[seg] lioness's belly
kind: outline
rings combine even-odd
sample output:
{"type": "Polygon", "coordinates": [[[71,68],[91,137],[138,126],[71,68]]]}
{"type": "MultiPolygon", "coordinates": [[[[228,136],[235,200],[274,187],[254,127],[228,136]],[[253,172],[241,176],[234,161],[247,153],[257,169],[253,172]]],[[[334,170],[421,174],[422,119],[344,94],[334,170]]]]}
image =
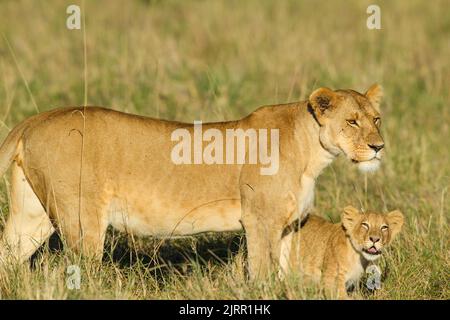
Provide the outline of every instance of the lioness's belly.
{"type": "Polygon", "coordinates": [[[163,208],[153,205],[146,208],[142,208],[118,199],[114,199],[111,203],[109,215],[109,223],[115,228],[121,231],[143,236],[153,236],[162,237],[183,236],[207,232],[219,232],[240,230],[242,227],[240,222],[241,214],[240,200],[232,199],[226,199],[214,201],[196,207],[184,209],[176,206],[163,208]]]}

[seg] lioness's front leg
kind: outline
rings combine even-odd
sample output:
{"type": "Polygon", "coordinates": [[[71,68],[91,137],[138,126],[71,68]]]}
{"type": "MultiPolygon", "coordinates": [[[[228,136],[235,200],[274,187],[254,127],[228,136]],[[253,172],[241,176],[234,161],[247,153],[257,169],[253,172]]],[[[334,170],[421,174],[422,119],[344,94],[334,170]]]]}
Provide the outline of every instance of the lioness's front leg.
{"type": "Polygon", "coordinates": [[[284,204],[285,199],[269,193],[252,191],[249,195],[248,191],[242,193],[242,223],[245,230],[248,254],[248,266],[249,274],[251,279],[264,279],[273,272],[278,271],[279,267],[280,252],[282,232],[285,227],[289,214],[284,204]]]}
{"type": "Polygon", "coordinates": [[[247,259],[249,275],[251,279],[257,279],[262,278],[269,273],[269,268],[270,252],[266,246],[267,244],[264,240],[265,236],[263,230],[259,227],[260,221],[257,217],[250,212],[243,213],[242,223],[245,229],[247,248],[247,259]]]}
{"type": "Polygon", "coordinates": [[[256,217],[251,213],[244,215],[242,221],[246,234],[247,247],[248,253],[248,268],[250,279],[264,279],[273,272],[277,270],[280,253],[280,240],[283,227],[275,224],[265,228],[263,227],[264,221],[256,217]]]}

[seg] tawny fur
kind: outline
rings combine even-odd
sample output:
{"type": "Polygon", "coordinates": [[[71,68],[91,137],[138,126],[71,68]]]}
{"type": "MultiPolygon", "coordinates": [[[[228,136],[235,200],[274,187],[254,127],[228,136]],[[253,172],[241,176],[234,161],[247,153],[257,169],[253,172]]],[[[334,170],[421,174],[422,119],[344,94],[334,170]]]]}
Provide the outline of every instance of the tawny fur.
{"type": "Polygon", "coordinates": [[[344,210],[341,223],[332,223],[316,215],[309,215],[300,229],[295,234],[293,238],[293,249],[291,253],[291,267],[301,271],[305,281],[321,283],[328,297],[341,299],[348,297],[347,288],[358,283],[367,266],[381,257],[383,251],[401,230],[403,223],[403,214],[397,210],[384,214],[371,212],[363,213],[348,205],[344,210]],[[376,250],[375,254],[367,250],[376,250]]]}
{"type": "Polygon", "coordinates": [[[42,244],[55,229],[59,231],[69,248],[101,258],[107,225],[135,234],[165,237],[189,235],[209,231],[215,232],[237,230],[244,226],[247,238],[249,270],[252,277],[268,274],[272,262],[279,263],[281,247],[285,258],[289,254],[288,237],[281,239],[283,229],[296,218],[304,216],[311,207],[315,180],[322,170],[341,152],[357,163],[378,163],[382,150],[376,154],[370,146],[383,144],[376,120],[379,116],[378,106],[381,90],[377,85],[364,94],[349,90],[334,91],[324,88],[315,90],[308,101],[260,108],[241,120],[217,123],[203,124],[203,129],[216,128],[223,132],[227,129],[279,129],[280,143],[279,172],[273,176],[260,175],[260,165],[175,165],[170,158],[171,151],[176,142],[171,141],[171,133],[178,128],[194,129],[191,124],[161,120],[124,113],[97,107],[81,107],[57,109],[31,117],[15,127],[0,148],[0,175],[12,164],[11,212],[5,228],[0,249],[0,260],[6,256],[25,260],[42,244]],[[295,214],[285,208],[286,194],[294,195],[299,205],[295,214]],[[358,121],[358,126],[347,123],[351,117],[358,121]]]}

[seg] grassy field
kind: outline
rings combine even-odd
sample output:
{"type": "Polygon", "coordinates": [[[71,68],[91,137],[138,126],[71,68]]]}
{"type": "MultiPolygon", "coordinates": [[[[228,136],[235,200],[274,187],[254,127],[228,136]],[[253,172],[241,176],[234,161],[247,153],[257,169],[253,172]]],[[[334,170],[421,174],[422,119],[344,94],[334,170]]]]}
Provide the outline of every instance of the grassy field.
{"type": "MultiPolygon", "coordinates": [[[[86,1],[87,89],[85,93],[83,30],[69,30],[65,27],[67,6],[80,1],[1,1],[0,46],[0,101],[1,139],[20,121],[37,112],[68,105],[82,105],[87,92],[87,104],[109,106],[119,110],[151,116],[188,121],[230,120],[244,116],[259,106],[305,99],[316,87],[347,88],[363,91],[376,81],[385,88],[382,122],[388,152],[382,168],[376,175],[364,176],[344,159],[339,159],[323,172],[318,181],[315,202],[317,211],[333,220],[338,219],[341,209],[348,204],[383,211],[399,208],[407,216],[404,231],[386,254],[381,264],[384,274],[382,289],[373,293],[360,289],[353,297],[369,299],[450,299],[449,202],[450,165],[449,161],[450,115],[450,12],[445,1],[377,1],[381,8],[382,30],[368,30],[366,8],[374,1],[157,1],[86,1]]],[[[305,288],[294,276],[283,282],[249,283],[245,274],[245,239],[243,234],[203,235],[186,239],[161,242],[153,239],[138,239],[110,232],[103,264],[93,263],[47,246],[36,255],[31,264],[12,266],[0,275],[0,299],[180,299],[240,299],[245,298],[304,299],[321,298],[317,288],[305,288]],[[81,289],[70,291],[66,285],[66,267],[73,264],[81,266],[81,289]]],[[[1,217],[6,218],[8,211],[7,176],[0,191],[1,217]]]]}

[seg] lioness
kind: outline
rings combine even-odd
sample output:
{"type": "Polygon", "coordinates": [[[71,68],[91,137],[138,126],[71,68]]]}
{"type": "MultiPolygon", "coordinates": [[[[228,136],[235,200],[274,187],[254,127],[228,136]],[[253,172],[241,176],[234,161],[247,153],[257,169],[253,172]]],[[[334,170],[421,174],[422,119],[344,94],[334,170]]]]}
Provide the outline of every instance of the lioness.
{"type": "Polygon", "coordinates": [[[401,230],[403,223],[403,214],[397,210],[384,214],[371,212],[363,213],[351,206],[347,206],[343,211],[340,223],[332,223],[318,216],[310,215],[305,220],[300,229],[295,232],[293,247],[299,244],[299,250],[291,250],[291,266],[300,268],[301,272],[307,279],[322,283],[328,297],[347,298],[347,289],[357,284],[367,266],[380,257],[385,247],[391,243],[395,237],[401,230]]]}
{"type": "MultiPolygon", "coordinates": [[[[203,124],[204,129],[214,128],[220,132],[230,129],[279,129],[279,170],[274,175],[260,175],[261,164],[210,165],[206,164],[178,165],[171,160],[171,152],[174,145],[170,134],[181,127],[193,133],[193,125],[133,115],[97,107],[81,107],[57,109],[36,115],[17,125],[9,134],[0,149],[0,172],[1,176],[12,163],[11,205],[0,248],[0,254],[25,260],[57,229],[69,247],[80,252],[97,257],[102,255],[105,233],[108,225],[138,235],[148,235],[164,237],[189,235],[211,231],[215,232],[245,229],[248,248],[249,274],[253,277],[266,274],[273,262],[279,262],[282,241],[288,243],[289,237],[281,238],[284,227],[307,212],[312,202],[315,180],[322,170],[337,156],[342,153],[364,170],[373,170],[379,166],[384,144],[380,131],[379,103],[382,95],[380,86],[374,85],[364,94],[351,90],[316,89],[310,96],[308,101],[262,107],[241,120],[203,124]],[[283,203],[286,194],[295,196],[298,206],[294,215],[283,203]]],[[[286,253],[290,246],[282,246],[286,253]]]]}

